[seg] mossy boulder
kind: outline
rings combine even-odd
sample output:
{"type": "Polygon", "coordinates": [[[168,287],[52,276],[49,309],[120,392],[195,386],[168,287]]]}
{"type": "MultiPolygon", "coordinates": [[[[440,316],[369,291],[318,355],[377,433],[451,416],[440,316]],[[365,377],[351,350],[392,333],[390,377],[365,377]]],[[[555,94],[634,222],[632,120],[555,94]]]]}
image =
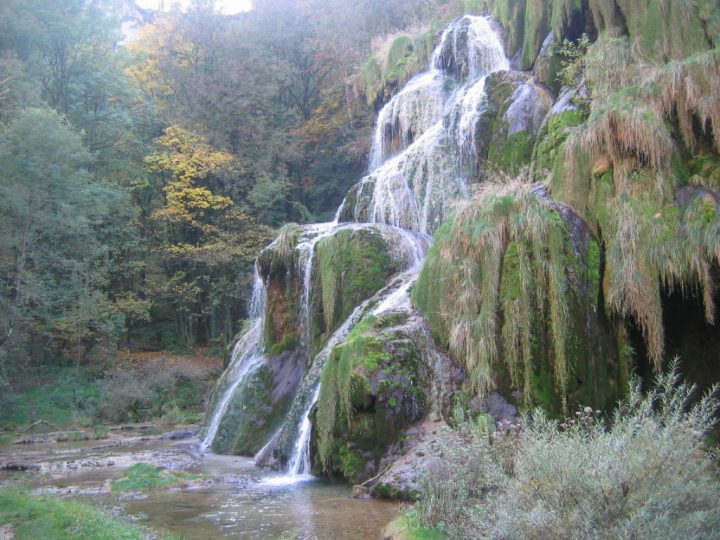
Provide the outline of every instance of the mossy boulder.
{"type": "Polygon", "coordinates": [[[536,136],[541,127],[544,118],[552,105],[552,98],[546,90],[532,82],[525,74],[508,71],[501,71],[488,76],[486,83],[487,98],[484,110],[478,121],[476,143],[476,155],[482,160],[486,160],[491,168],[511,173],[517,173],[522,167],[530,164],[536,136]]]}
{"type": "Polygon", "coordinates": [[[519,396],[519,407],[541,405],[553,414],[561,415],[564,402],[571,408],[579,404],[608,409],[623,391],[620,361],[612,328],[602,315],[601,274],[602,264],[600,247],[585,222],[570,208],[551,200],[541,186],[516,185],[498,187],[464,208],[437,232],[413,294],[413,300],[430,323],[437,343],[468,368],[468,388],[482,395],[496,388],[507,398],[519,396]]]}
{"type": "Polygon", "coordinates": [[[314,419],[314,471],[342,476],[355,484],[375,475],[380,460],[390,445],[395,443],[405,427],[423,417],[428,409],[430,394],[431,372],[424,360],[426,354],[417,338],[419,319],[407,313],[391,313],[378,316],[368,316],[357,325],[344,343],[334,348],[322,375],[320,395],[314,419]]]}
{"type": "Polygon", "coordinates": [[[368,225],[338,230],[335,234],[319,241],[316,247],[314,257],[314,274],[310,301],[312,350],[317,353],[333,332],[351,313],[360,303],[369,298],[386,284],[388,278],[402,268],[407,262],[399,258],[381,231],[381,226],[368,225]]]}
{"type": "Polygon", "coordinates": [[[223,417],[211,447],[216,453],[253,456],[259,451],[282,422],[288,411],[302,376],[305,360],[303,354],[288,351],[266,359],[265,364],[252,374],[235,393],[223,417]]]}
{"type": "Polygon", "coordinates": [[[265,349],[270,356],[293,350],[300,344],[300,327],[299,316],[302,280],[298,263],[298,252],[296,248],[301,229],[298,225],[291,224],[284,227],[275,241],[258,255],[257,261],[258,269],[266,288],[266,306],[264,322],[264,339],[265,349]]]}

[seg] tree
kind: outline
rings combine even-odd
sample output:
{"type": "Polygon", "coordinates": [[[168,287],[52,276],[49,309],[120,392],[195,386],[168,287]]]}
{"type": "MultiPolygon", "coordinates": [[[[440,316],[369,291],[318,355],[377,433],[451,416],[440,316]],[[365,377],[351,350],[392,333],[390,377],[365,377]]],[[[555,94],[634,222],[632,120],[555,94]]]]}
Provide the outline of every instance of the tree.
{"type": "Polygon", "coordinates": [[[255,255],[271,239],[272,231],[238,209],[231,198],[214,193],[209,187],[211,177],[230,165],[234,159],[230,154],[213,149],[203,137],[179,126],[171,126],[156,140],[156,151],[145,159],[151,172],[165,177],[163,189],[165,203],[153,212],[152,218],[159,227],[163,273],[168,279],[156,284],[155,293],[173,305],[177,330],[185,347],[222,336],[226,340],[231,339],[237,329],[235,325],[248,290],[237,286],[238,282],[247,285],[255,255]]]}
{"type": "Polygon", "coordinates": [[[5,233],[0,240],[0,274],[3,284],[2,293],[15,314],[15,327],[28,333],[29,341],[53,341],[55,350],[63,350],[73,343],[81,354],[83,338],[112,335],[123,322],[112,318],[111,306],[104,292],[108,274],[108,249],[99,239],[97,233],[107,219],[113,207],[124,204],[127,195],[121,190],[108,184],[92,183],[87,168],[91,158],[78,133],[58,114],[47,109],[26,109],[0,133],[0,223],[5,233]]]}

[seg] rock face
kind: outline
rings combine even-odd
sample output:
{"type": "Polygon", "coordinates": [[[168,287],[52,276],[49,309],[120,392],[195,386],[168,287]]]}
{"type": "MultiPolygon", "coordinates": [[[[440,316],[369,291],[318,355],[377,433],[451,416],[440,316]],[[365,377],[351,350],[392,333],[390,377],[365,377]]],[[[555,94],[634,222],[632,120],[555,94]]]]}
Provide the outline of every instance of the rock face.
{"type": "MultiPolygon", "coordinates": [[[[647,377],[662,367],[662,350],[687,356],[687,372],[704,385],[720,378],[716,366],[692,359],[720,349],[714,325],[720,270],[720,172],[720,140],[708,104],[694,90],[720,86],[720,55],[707,49],[717,40],[718,9],[618,0],[584,2],[487,0],[484,5],[505,29],[501,37],[488,18],[467,16],[456,19],[444,31],[427,69],[398,91],[378,114],[368,175],[350,190],[333,224],[284,227],[276,241],[258,256],[258,273],[265,291],[263,314],[254,320],[258,345],[248,357],[257,363],[228,401],[212,448],[251,455],[261,449],[260,463],[285,467],[287,474],[314,473],[342,477],[379,496],[411,498],[418,489],[419,471],[448,445],[462,444],[458,418],[478,418],[501,429],[516,429],[518,414],[538,405],[557,418],[583,405],[608,411],[624,393],[632,369],[647,377]],[[625,35],[649,56],[660,60],[688,58],[660,69],[640,63],[649,82],[638,80],[600,102],[592,81],[561,89],[556,70],[561,57],[557,43],[613,29],[602,37],[625,35]],[[667,24],[685,8],[689,24],[672,36],[667,24]]],[[[396,43],[397,62],[403,62],[418,46],[405,39],[396,43]]]]}
{"type": "Polygon", "coordinates": [[[358,226],[311,228],[304,230],[297,226],[287,226],[277,241],[261,253],[258,259],[258,269],[266,290],[262,330],[263,362],[243,382],[227,405],[212,445],[214,451],[254,456],[283,422],[288,414],[311,360],[338,327],[357,306],[384,286],[389,277],[407,264],[412,255],[392,232],[380,226],[358,226]]]}
{"type": "Polygon", "coordinates": [[[317,473],[339,474],[356,484],[376,475],[384,455],[397,441],[405,428],[425,417],[433,410],[438,418],[443,409],[447,411],[453,394],[463,373],[449,361],[441,368],[439,358],[435,353],[427,324],[414,309],[400,309],[366,317],[358,324],[345,342],[334,348],[323,374],[314,424],[317,473]]]}
{"type": "Polygon", "coordinates": [[[488,165],[493,169],[516,174],[523,165],[527,165],[530,161],[535,141],[543,120],[552,106],[552,98],[548,91],[539,86],[524,74],[513,72],[499,72],[489,76],[486,83],[487,93],[487,103],[479,121],[477,143],[477,155],[486,160],[488,165]]]}

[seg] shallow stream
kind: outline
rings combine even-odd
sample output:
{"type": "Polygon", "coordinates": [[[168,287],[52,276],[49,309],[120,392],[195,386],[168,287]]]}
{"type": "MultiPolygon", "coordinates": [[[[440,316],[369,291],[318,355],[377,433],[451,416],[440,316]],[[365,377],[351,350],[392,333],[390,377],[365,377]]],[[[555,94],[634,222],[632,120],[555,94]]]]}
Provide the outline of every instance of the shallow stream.
{"type": "MultiPolygon", "coordinates": [[[[199,440],[171,441],[152,434],[139,436],[75,443],[52,443],[15,446],[0,452],[0,464],[16,463],[40,468],[31,472],[31,485],[35,492],[75,498],[110,508],[135,522],[155,530],[192,539],[231,538],[275,539],[284,534],[289,538],[306,539],[380,539],[382,529],[397,515],[398,505],[382,501],[351,498],[351,487],[346,484],[307,477],[290,481],[273,472],[257,469],[250,458],[199,453],[199,440]],[[122,476],[125,469],[138,461],[199,474],[201,478],[184,486],[147,493],[116,494],[110,491],[109,481],[122,476]]],[[[0,472],[0,484],[9,479],[12,473],[0,472]]]]}

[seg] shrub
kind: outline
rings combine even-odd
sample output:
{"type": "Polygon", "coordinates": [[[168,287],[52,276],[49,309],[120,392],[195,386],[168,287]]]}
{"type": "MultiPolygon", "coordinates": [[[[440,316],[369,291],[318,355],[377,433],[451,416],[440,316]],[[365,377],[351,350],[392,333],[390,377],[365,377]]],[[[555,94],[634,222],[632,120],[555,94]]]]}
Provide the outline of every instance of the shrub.
{"type": "Polygon", "coordinates": [[[491,538],[712,538],[720,534],[720,514],[717,510],[720,488],[716,466],[704,448],[703,437],[714,425],[719,403],[712,393],[707,394],[692,404],[694,388],[681,383],[675,362],[670,372],[657,378],[655,388],[643,397],[639,381],[633,381],[628,398],[621,402],[609,425],[589,408],[579,412],[574,419],[563,422],[550,421],[539,410],[526,420],[523,432],[516,439],[501,436],[493,439],[505,443],[489,445],[486,437],[475,434],[468,447],[456,449],[428,472],[419,509],[428,526],[444,522],[447,529],[461,536],[491,538]]]}
{"type": "Polygon", "coordinates": [[[113,374],[102,384],[101,389],[103,398],[99,404],[98,411],[100,417],[106,420],[117,422],[132,420],[141,420],[147,417],[152,401],[152,392],[146,380],[141,379],[135,373],[119,371],[113,374]]]}
{"type": "Polygon", "coordinates": [[[585,72],[585,58],[590,42],[587,34],[583,34],[577,41],[564,40],[560,48],[560,54],[564,59],[559,74],[560,80],[563,86],[571,87],[575,87],[580,84],[585,72]]]}
{"type": "Polygon", "coordinates": [[[114,422],[131,421],[142,421],[154,417],[168,416],[168,421],[179,420],[178,410],[191,403],[200,400],[203,393],[201,389],[203,374],[200,369],[183,362],[168,362],[160,358],[132,371],[122,369],[115,372],[101,385],[102,399],[98,407],[98,413],[101,418],[114,422]]]}

